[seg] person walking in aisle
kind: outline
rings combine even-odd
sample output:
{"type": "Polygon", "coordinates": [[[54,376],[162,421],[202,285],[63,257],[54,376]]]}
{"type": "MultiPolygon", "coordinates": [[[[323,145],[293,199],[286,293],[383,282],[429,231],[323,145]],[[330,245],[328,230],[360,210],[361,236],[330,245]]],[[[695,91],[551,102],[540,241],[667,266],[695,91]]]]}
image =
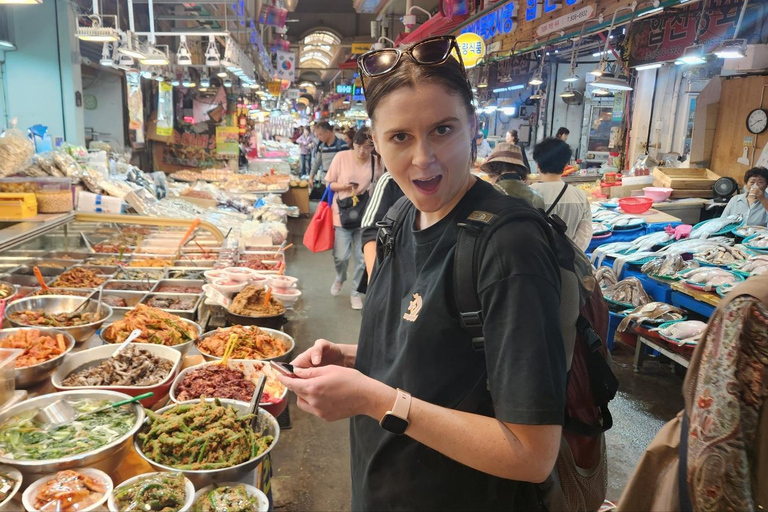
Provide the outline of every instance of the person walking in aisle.
{"type": "Polygon", "coordinates": [[[522,152],[518,146],[505,143],[498,143],[488,159],[480,168],[489,176],[492,183],[507,195],[524,199],[537,209],[545,209],[544,201],[542,197],[525,183],[529,173],[523,162],[522,152]]]}
{"type": "Polygon", "coordinates": [[[327,122],[323,121],[315,124],[314,132],[318,142],[314,161],[311,167],[309,182],[311,188],[316,181],[322,183],[324,180],[324,174],[328,172],[331,164],[335,157],[339,152],[349,150],[348,145],[342,140],[336,137],[332,126],[327,122]]]}
{"type": "Polygon", "coordinates": [[[532,188],[542,196],[546,206],[546,214],[555,214],[567,224],[567,236],[584,252],[587,248],[592,238],[592,219],[590,205],[585,192],[563,182],[561,176],[571,159],[571,149],[565,141],[555,138],[547,138],[534,147],[533,157],[539,168],[541,183],[532,184],[532,188]]]}
{"type": "Polygon", "coordinates": [[[543,509],[539,484],[551,475],[560,446],[565,407],[566,357],[560,318],[561,285],[558,258],[548,241],[552,232],[535,219],[535,211],[521,199],[508,197],[471,173],[476,157],[477,120],[472,91],[454,36],[437,36],[401,49],[390,48],[361,55],[359,62],[376,151],[405,195],[393,208],[402,222],[375,264],[366,299],[358,344],[348,345],[322,340],[293,360],[295,377],[277,377],[296,394],[298,407],[330,422],[350,418],[352,510],[478,510],[537,511],[543,509]],[[492,202],[528,210],[534,215],[504,224],[492,232],[475,283],[482,305],[484,350],[476,350],[456,310],[451,284],[460,226],[475,211],[492,202]]]}
{"type": "Polygon", "coordinates": [[[300,147],[301,161],[301,176],[309,173],[311,161],[311,152],[313,140],[309,126],[304,126],[301,133],[296,142],[300,147]]]}
{"type": "Polygon", "coordinates": [[[565,127],[560,127],[557,132],[555,138],[560,140],[564,142],[566,142],[570,133],[570,131],[565,127]]]}
{"type": "Polygon", "coordinates": [[[352,309],[359,310],[363,308],[362,295],[357,291],[365,269],[363,253],[361,225],[365,207],[365,201],[352,202],[351,209],[341,208],[341,202],[354,196],[367,195],[372,182],[380,171],[380,166],[376,166],[376,158],[372,157],[373,146],[367,127],[355,132],[353,143],[353,150],[341,152],[333,160],[325,179],[331,189],[335,193],[333,207],[335,234],[333,254],[336,276],[331,288],[331,293],[334,297],[339,295],[346,280],[350,259],[354,259],[354,267],[350,302],[352,309]],[[358,217],[346,218],[347,212],[354,211],[358,217]]]}
{"type": "Polygon", "coordinates": [[[528,158],[524,148],[519,143],[519,138],[517,130],[512,129],[506,132],[505,139],[508,144],[517,146],[520,150],[522,154],[522,158],[526,168],[530,173],[530,166],[528,158]]]}

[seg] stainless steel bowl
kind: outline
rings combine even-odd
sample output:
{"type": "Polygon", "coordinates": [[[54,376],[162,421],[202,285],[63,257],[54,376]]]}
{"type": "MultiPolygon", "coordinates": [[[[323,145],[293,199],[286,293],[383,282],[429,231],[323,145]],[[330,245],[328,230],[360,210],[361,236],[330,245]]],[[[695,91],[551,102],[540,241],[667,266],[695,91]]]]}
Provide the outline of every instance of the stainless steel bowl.
{"type": "MultiPolygon", "coordinates": [[[[187,319],[179,317],[179,320],[194,326],[198,332],[195,338],[187,342],[170,347],[179,351],[182,355],[182,356],[186,354],[194,343],[196,343],[202,334],[202,327],[197,323],[187,319]]],[[[114,342],[105,338],[104,334],[107,330],[114,322],[105,325],[99,332],[99,336],[104,344],[113,344],[114,342]]]]}
{"type": "MultiPolygon", "coordinates": [[[[238,465],[223,469],[209,470],[181,470],[160,464],[150,459],[143,453],[142,444],[137,434],[134,439],[134,446],[137,453],[157,471],[181,471],[198,489],[217,482],[237,481],[256,468],[261,462],[278,444],[280,432],[280,428],[276,419],[263,409],[259,409],[259,421],[265,435],[271,435],[275,438],[269,448],[262,454],[238,465]]],[[[244,403],[228,400],[220,400],[222,404],[236,408],[242,414],[247,414],[249,405],[244,403]]],[[[194,404],[200,402],[196,400],[169,405],[157,411],[158,415],[182,404],[194,404]]],[[[148,425],[144,424],[138,433],[144,432],[148,429],[148,425]]]]}
{"type": "Polygon", "coordinates": [[[14,284],[4,281],[0,281],[0,287],[7,287],[11,289],[10,295],[4,298],[9,301],[9,302],[13,300],[14,297],[18,294],[19,286],[19,285],[14,284]]]}
{"type": "Polygon", "coordinates": [[[36,330],[40,331],[43,335],[47,335],[55,338],[59,333],[65,337],[67,348],[62,354],[47,361],[34,365],[15,369],[15,384],[16,388],[26,388],[45,380],[63,363],[65,356],[71,352],[76,343],[74,337],[68,333],[60,330],[34,327],[26,327],[24,328],[11,328],[0,331],[0,339],[6,338],[14,333],[23,331],[36,330]]]}
{"type": "MultiPolygon", "coordinates": [[[[58,459],[44,460],[18,460],[0,456],[0,463],[16,468],[23,473],[26,485],[48,474],[63,470],[89,466],[111,474],[124,459],[124,450],[130,446],[131,439],[145,421],[144,409],[138,404],[134,403],[129,405],[133,410],[135,417],[135,422],[131,430],[113,442],[94,450],[77,455],[58,459]]],[[[83,399],[106,400],[113,402],[131,398],[127,395],[111,391],[99,390],[90,391],[71,391],[44,395],[24,401],[5,410],[0,415],[0,427],[12,418],[22,413],[31,411],[35,412],[60,399],[74,400],[83,399]]]]}
{"type": "MultiPolygon", "coordinates": [[[[295,347],[295,340],[289,335],[284,332],[273,329],[261,327],[257,328],[282,341],[287,351],[282,355],[269,358],[259,359],[257,361],[269,361],[273,360],[278,361],[287,361],[295,347]]],[[[201,341],[215,334],[219,330],[209,331],[202,335],[196,343],[198,350],[206,361],[218,361],[222,359],[222,357],[218,357],[207,353],[200,349],[199,344],[201,341]]],[[[246,328],[253,328],[257,326],[243,326],[246,328]]]]}
{"type": "MultiPolygon", "coordinates": [[[[12,313],[27,310],[42,310],[49,314],[70,313],[87,300],[89,304],[82,311],[87,312],[96,312],[97,300],[73,296],[66,296],[50,295],[24,298],[14,302],[6,308],[6,316],[14,327],[37,327],[25,325],[14,321],[10,318],[12,313]]],[[[104,323],[112,314],[112,309],[103,303],[99,312],[100,321],[72,327],[58,327],[56,329],[69,334],[78,342],[83,342],[89,339],[104,323]]]]}

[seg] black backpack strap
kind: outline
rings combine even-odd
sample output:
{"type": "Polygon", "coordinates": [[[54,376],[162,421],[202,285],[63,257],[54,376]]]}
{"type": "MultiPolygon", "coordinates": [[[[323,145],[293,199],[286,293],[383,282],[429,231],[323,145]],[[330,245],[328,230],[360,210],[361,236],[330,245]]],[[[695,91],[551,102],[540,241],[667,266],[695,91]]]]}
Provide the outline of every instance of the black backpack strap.
{"type": "Polygon", "coordinates": [[[379,228],[377,240],[377,258],[381,261],[387,256],[394,252],[395,241],[397,233],[402,226],[412,204],[407,196],[403,196],[395,202],[395,203],[388,211],[383,219],[375,224],[379,228]]]}
{"type": "Polygon", "coordinates": [[[559,194],[555,199],[551,206],[546,210],[545,215],[549,216],[550,214],[557,205],[562,198],[565,193],[567,189],[568,185],[567,183],[564,183],[562,188],[559,194]]]}

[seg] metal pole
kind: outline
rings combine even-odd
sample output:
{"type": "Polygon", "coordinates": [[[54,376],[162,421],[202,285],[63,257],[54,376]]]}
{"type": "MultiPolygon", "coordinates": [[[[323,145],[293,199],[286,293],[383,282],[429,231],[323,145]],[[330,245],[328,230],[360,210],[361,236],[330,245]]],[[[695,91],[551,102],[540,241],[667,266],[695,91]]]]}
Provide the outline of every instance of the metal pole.
{"type": "Polygon", "coordinates": [[[150,27],[150,34],[149,38],[150,42],[154,45],[156,41],[155,37],[154,26],[153,0],[148,0],[149,23],[150,27]]]}

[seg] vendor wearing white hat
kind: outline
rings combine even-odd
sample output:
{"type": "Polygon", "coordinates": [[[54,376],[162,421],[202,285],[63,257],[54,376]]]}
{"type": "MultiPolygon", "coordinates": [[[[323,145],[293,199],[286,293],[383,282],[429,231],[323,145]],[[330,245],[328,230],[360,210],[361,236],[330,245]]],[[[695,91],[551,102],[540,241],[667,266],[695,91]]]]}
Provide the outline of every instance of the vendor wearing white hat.
{"type": "Polygon", "coordinates": [[[544,200],[540,195],[525,184],[529,172],[524,162],[521,149],[516,145],[505,143],[497,143],[495,148],[481,168],[489,176],[491,183],[495,184],[497,189],[509,196],[518,197],[526,200],[536,208],[541,209],[545,207],[544,200]]]}

